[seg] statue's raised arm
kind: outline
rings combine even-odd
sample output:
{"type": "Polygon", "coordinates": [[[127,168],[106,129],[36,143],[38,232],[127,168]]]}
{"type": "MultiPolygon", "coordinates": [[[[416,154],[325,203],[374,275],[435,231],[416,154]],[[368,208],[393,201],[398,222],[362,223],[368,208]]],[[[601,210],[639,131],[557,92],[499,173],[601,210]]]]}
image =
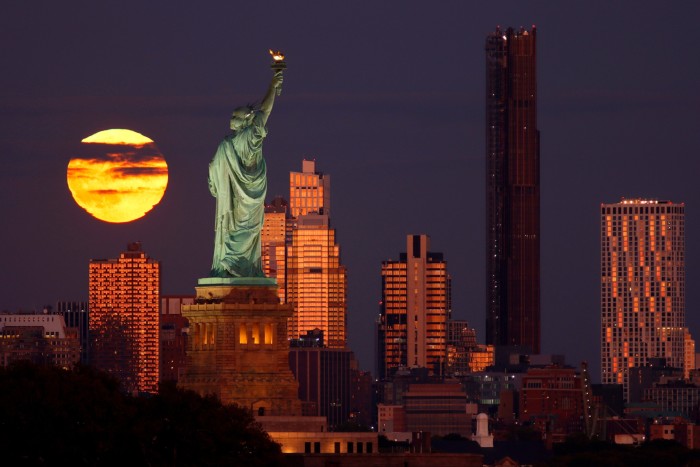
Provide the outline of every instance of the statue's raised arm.
{"type": "Polygon", "coordinates": [[[231,135],[226,136],[220,144],[209,166],[209,188],[216,201],[215,235],[214,254],[210,276],[229,278],[253,278],[264,277],[261,261],[261,243],[260,236],[264,218],[264,202],[267,188],[266,167],[262,152],[262,143],[267,134],[266,124],[282,84],[282,69],[276,69],[273,64],[274,75],[259,108],[248,106],[234,109],[230,121],[231,135]]]}
{"type": "Polygon", "coordinates": [[[263,115],[263,124],[266,124],[268,118],[272,110],[274,104],[275,98],[279,93],[277,91],[281,89],[283,80],[283,73],[281,70],[275,72],[267,92],[265,96],[262,101],[260,110],[262,111],[263,115]]]}

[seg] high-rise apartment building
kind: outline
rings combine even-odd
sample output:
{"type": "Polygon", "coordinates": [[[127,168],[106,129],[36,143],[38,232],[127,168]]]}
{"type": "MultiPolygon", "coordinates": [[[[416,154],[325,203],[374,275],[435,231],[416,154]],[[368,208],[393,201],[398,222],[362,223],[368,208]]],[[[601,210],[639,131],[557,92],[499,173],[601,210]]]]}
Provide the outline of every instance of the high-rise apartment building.
{"type": "Polygon", "coordinates": [[[310,213],[296,218],[296,227],[292,232],[292,239],[287,251],[286,303],[293,305],[294,310],[288,325],[289,339],[297,339],[317,328],[322,331],[328,348],[345,349],[346,341],[346,270],[340,261],[340,248],[336,241],[335,230],[330,228],[328,216],[314,213],[310,213]]]}
{"type": "Polygon", "coordinates": [[[617,203],[601,205],[601,356],[602,384],[623,384],[625,398],[628,398],[629,368],[646,366],[651,358],[665,358],[668,366],[682,369],[685,365],[686,346],[690,337],[685,326],[685,264],[684,205],[667,201],[640,199],[624,199],[617,203]]]}
{"type": "Polygon", "coordinates": [[[127,251],[121,253],[119,259],[91,259],[89,266],[89,324],[91,339],[91,362],[94,366],[115,376],[127,392],[157,392],[159,373],[159,317],[160,295],[160,263],[146,255],[139,242],[128,243],[127,251]]]}
{"type": "Polygon", "coordinates": [[[398,261],[389,260],[382,262],[382,296],[378,334],[377,370],[379,377],[384,379],[393,375],[400,367],[418,367],[427,368],[437,373],[443,372],[447,357],[447,323],[451,314],[451,280],[442,253],[429,252],[429,237],[425,235],[407,235],[406,253],[401,253],[398,261]]]}
{"type": "Polygon", "coordinates": [[[313,212],[320,214],[324,214],[330,217],[330,175],[316,171],[314,160],[302,160],[302,172],[290,172],[290,215],[295,218],[313,212]]]}
{"type": "Polygon", "coordinates": [[[486,301],[486,343],[501,346],[519,346],[533,353],[540,353],[540,218],[539,131],[537,126],[536,31],[534,27],[529,31],[524,29],[503,31],[499,28],[486,38],[486,210],[487,241],[486,254],[487,286],[486,301]]]}

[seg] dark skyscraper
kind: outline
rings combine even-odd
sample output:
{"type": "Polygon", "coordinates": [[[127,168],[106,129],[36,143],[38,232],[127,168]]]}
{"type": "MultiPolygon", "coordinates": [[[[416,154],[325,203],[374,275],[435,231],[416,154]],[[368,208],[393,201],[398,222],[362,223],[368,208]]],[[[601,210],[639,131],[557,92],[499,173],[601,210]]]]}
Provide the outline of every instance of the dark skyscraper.
{"type": "Polygon", "coordinates": [[[486,343],[496,345],[517,345],[536,353],[540,353],[540,193],[539,170],[539,132],[537,126],[536,51],[536,31],[534,26],[530,32],[521,28],[518,32],[510,28],[506,31],[498,29],[486,37],[486,172],[487,281],[486,343]]]}

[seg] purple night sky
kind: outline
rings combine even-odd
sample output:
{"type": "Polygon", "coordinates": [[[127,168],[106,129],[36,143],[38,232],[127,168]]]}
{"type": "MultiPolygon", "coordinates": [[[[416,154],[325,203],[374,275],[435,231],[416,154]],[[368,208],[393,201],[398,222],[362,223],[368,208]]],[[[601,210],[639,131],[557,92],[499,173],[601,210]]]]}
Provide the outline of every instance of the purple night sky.
{"type": "Polygon", "coordinates": [[[7,2],[0,17],[0,204],[2,263],[0,270],[0,309],[11,311],[38,309],[61,300],[87,300],[88,260],[115,257],[133,240],[141,240],[148,255],[163,262],[163,294],[192,294],[197,278],[207,275],[212,255],[214,202],[207,189],[207,167],[221,138],[227,133],[231,109],[262,98],[270,77],[268,48],[281,48],[288,56],[283,92],[275,104],[264,149],[269,175],[268,197],[288,194],[288,172],[301,170],[301,158],[316,158],[318,170],[331,174],[333,222],[347,269],[349,343],[365,369],[374,369],[374,325],[380,294],[380,262],[404,251],[406,234],[429,233],[433,251],[443,251],[453,278],[453,318],[469,320],[483,342],[485,293],[484,40],[496,26],[537,27],[539,115],[541,137],[542,253],[542,345],[544,353],[565,353],[570,364],[589,360],[594,380],[599,380],[599,205],[626,197],[648,197],[686,203],[687,322],[696,339],[700,338],[700,191],[697,180],[700,169],[700,61],[696,50],[700,4],[693,2],[586,2],[582,3],[425,1],[349,2],[137,2],[7,2]],[[108,128],[129,128],[152,138],[164,154],[171,172],[163,202],[144,218],[129,224],[106,224],[91,217],[74,203],[66,185],[66,167],[85,137],[108,128]]]}

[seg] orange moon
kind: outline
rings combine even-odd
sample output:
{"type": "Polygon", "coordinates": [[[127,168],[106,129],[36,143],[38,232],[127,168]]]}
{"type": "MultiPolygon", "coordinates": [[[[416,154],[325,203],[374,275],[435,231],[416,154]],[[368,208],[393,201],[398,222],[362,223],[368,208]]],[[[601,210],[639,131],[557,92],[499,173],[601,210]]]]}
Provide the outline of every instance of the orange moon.
{"type": "Polygon", "coordinates": [[[164,158],[153,141],[144,135],[128,129],[111,129],[98,132],[81,141],[81,156],[73,158],[68,162],[67,175],[68,187],[76,203],[94,217],[105,222],[116,223],[126,223],[143,217],[160,202],[166,190],[168,179],[168,168],[164,158]]]}

